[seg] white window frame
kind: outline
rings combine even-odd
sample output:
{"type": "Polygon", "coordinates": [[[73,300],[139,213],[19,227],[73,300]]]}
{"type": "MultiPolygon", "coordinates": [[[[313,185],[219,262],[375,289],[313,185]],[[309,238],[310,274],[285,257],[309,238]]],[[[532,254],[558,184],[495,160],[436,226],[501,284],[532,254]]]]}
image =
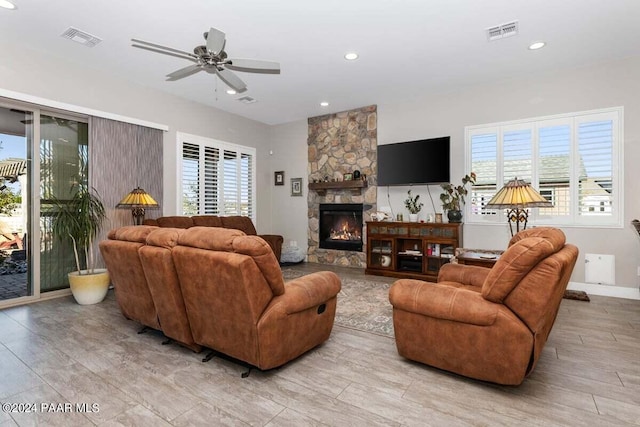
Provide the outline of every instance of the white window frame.
{"type": "MultiPolygon", "coordinates": [[[[497,134],[497,169],[497,191],[505,184],[501,184],[504,175],[502,161],[504,131],[523,128],[528,126],[532,129],[533,147],[532,162],[533,160],[532,181],[537,191],[538,173],[538,128],[571,122],[571,141],[570,146],[573,161],[570,167],[570,182],[572,206],[570,215],[562,217],[552,217],[538,214],[538,208],[529,209],[529,223],[541,226],[619,228],[624,227],[624,166],[623,155],[624,139],[623,135],[624,123],[624,107],[613,107],[602,109],[523,119],[512,121],[470,126],[465,126],[465,170],[471,171],[471,139],[474,135],[491,134],[497,134]],[[614,190],[612,199],[613,213],[610,217],[593,217],[577,214],[578,189],[576,171],[579,170],[579,162],[577,136],[578,125],[583,122],[588,115],[589,121],[596,121],[598,116],[613,121],[612,167],[612,186],[614,190]]],[[[496,211],[496,215],[472,215],[470,202],[465,205],[465,221],[469,224],[502,224],[507,221],[504,210],[496,211]]]]}
{"type": "MultiPolygon", "coordinates": [[[[209,147],[219,149],[222,157],[224,150],[233,151],[240,154],[246,154],[252,156],[251,169],[251,180],[250,189],[252,197],[251,198],[250,217],[255,224],[257,220],[256,205],[256,165],[257,159],[256,152],[256,148],[213,139],[191,134],[181,132],[177,132],[176,155],[176,181],[177,185],[176,210],[181,215],[183,211],[182,172],[183,143],[198,145],[202,147],[209,147]]],[[[200,182],[200,188],[204,190],[204,174],[200,174],[199,178],[200,182]]],[[[226,216],[222,209],[223,203],[218,204],[219,211],[218,216],[226,216]]],[[[200,214],[204,214],[204,202],[199,205],[200,214]]],[[[238,171],[238,183],[243,182],[240,178],[240,171],[238,171]]],[[[223,187],[220,187],[219,194],[224,194],[223,187]]],[[[238,194],[242,193],[239,187],[238,194]]],[[[236,215],[240,215],[239,211],[236,215]]],[[[204,168],[199,169],[204,171],[204,168]]]]}

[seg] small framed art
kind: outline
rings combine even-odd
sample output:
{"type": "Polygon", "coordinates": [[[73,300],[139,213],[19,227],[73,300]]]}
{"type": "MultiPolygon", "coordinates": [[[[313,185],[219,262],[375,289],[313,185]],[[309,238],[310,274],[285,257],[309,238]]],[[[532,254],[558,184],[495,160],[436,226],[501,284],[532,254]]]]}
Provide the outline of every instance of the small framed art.
{"type": "Polygon", "coordinates": [[[284,176],[285,172],[283,171],[277,171],[275,172],[274,173],[274,185],[279,186],[285,185],[284,184],[284,176]]]}
{"type": "Polygon", "coordinates": [[[292,178],[291,181],[291,196],[302,196],[302,178],[292,178]]]}
{"type": "Polygon", "coordinates": [[[353,174],[351,173],[344,173],[343,176],[343,180],[346,181],[352,181],[353,179],[353,174]]]}

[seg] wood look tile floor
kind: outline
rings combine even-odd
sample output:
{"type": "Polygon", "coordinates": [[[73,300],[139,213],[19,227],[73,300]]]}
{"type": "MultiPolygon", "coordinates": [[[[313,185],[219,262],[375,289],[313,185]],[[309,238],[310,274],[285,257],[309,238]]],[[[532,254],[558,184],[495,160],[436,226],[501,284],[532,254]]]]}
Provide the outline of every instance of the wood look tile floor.
{"type": "MultiPolygon", "coordinates": [[[[555,325],[534,373],[519,387],[506,387],[475,381],[399,358],[393,339],[336,326],[328,342],[283,367],[267,372],[254,371],[245,380],[239,376],[245,369],[218,358],[202,364],[200,355],[175,345],[162,346],[163,337],[157,333],[136,334],[140,326],[122,317],[111,292],[103,304],[81,307],[68,297],[0,311],[0,403],[37,404],[35,413],[0,411],[0,426],[194,426],[243,425],[292,426],[458,426],[530,425],[591,426],[640,424],[640,301],[593,296],[590,303],[564,299],[555,325]],[[84,411],[77,410],[76,404],[86,404],[84,411]],[[99,410],[86,411],[96,403],[99,410]]],[[[362,270],[308,264],[294,267],[313,271],[330,268],[343,277],[363,277],[362,270]]]]}

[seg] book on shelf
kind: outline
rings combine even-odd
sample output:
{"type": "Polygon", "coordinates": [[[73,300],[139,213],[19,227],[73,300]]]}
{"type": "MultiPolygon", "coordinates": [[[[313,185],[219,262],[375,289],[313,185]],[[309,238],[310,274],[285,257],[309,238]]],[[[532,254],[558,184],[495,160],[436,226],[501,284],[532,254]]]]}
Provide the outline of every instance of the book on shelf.
{"type": "Polygon", "coordinates": [[[406,250],[398,252],[398,255],[407,255],[418,256],[422,256],[422,253],[418,250],[406,250]]]}

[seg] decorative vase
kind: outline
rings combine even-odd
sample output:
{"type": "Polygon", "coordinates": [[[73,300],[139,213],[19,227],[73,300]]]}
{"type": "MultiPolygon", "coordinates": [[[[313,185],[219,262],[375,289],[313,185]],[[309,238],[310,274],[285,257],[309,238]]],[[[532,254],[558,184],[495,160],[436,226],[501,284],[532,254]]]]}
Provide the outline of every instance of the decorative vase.
{"type": "Polygon", "coordinates": [[[389,267],[391,264],[391,257],[387,255],[382,255],[381,260],[381,266],[385,267],[389,267]]]}
{"type": "Polygon", "coordinates": [[[409,214],[409,218],[410,222],[418,222],[418,214],[409,214]]]}
{"type": "Polygon", "coordinates": [[[447,216],[450,223],[458,223],[462,222],[462,212],[459,210],[450,210],[447,212],[447,216]]]}
{"type": "Polygon", "coordinates": [[[110,281],[109,275],[106,269],[95,269],[95,274],[86,274],[86,270],[82,270],[85,274],[79,275],[77,271],[68,274],[68,276],[72,293],[77,303],[81,305],[87,305],[99,303],[104,299],[107,293],[110,281]]]}

